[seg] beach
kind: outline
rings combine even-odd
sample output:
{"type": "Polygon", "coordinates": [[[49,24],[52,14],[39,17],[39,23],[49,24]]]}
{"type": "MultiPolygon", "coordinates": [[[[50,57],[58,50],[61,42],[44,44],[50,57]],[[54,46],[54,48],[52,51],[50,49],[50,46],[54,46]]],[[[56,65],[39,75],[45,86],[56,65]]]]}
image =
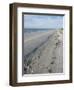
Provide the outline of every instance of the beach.
{"type": "Polygon", "coordinates": [[[25,35],[24,36],[24,74],[35,74],[50,73],[63,73],[63,30],[50,30],[46,32],[40,32],[28,33],[25,35]]]}

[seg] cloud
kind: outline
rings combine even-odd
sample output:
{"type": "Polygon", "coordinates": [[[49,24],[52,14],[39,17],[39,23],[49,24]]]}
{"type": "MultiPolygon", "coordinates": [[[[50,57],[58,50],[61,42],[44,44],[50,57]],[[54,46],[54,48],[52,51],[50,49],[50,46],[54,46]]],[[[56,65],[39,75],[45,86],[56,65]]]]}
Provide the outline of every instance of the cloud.
{"type": "Polygon", "coordinates": [[[54,16],[48,15],[50,16],[42,15],[24,15],[24,28],[62,28],[63,26],[63,16],[54,16]]]}

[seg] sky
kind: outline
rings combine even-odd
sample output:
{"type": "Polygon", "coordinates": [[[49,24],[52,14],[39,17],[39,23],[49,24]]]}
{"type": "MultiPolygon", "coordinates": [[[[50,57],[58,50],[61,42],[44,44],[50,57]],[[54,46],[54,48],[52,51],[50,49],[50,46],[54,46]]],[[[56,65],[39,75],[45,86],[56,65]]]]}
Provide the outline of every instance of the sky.
{"type": "Polygon", "coordinates": [[[37,28],[35,29],[40,28],[49,28],[47,29],[51,28],[55,28],[58,29],[59,28],[63,28],[63,16],[58,15],[60,16],[56,15],[26,15],[25,13],[24,18],[24,28],[37,28]]]}

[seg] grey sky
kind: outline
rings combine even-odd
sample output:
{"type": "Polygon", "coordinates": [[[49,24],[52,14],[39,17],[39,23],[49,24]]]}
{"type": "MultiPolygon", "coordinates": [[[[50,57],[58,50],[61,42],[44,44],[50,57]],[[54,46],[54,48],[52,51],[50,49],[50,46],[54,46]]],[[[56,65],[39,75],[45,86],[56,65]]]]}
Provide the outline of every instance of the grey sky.
{"type": "Polygon", "coordinates": [[[63,28],[63,16],[58,15],[60,16],[54,15],[26,15],[25,13],[24,18],[24,28],[57,28],[55,29],[59,28],[63,28]]]}

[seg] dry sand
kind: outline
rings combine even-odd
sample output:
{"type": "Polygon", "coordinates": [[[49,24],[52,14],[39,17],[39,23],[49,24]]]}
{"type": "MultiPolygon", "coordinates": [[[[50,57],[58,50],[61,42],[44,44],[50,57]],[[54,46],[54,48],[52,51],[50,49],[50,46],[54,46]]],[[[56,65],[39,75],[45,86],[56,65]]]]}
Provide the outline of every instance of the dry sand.
{"type": "Polygon", "coordinates": [[[63,30],[56,30],[51,36],[47,38],[47,40],[38,47],[33,50],[33,52],[32,52],[25,57],[24,58],[24,74],[37,74],[41,73],[39,74],[44,73],[62,73],[63,71],[63,30]]]}

